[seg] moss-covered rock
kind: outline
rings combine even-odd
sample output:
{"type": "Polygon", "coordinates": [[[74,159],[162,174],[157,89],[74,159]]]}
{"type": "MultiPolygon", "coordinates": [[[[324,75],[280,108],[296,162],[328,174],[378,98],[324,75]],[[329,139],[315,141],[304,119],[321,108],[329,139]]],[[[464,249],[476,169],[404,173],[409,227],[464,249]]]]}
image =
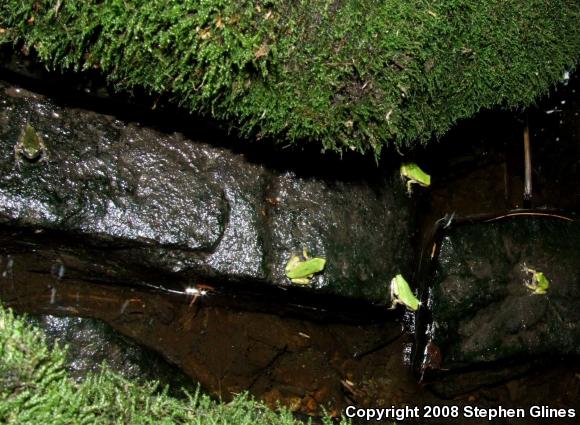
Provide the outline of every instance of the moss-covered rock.
{"type": "Polygon", "coordinates": [[[377,156],[385,145],[408,146],[442,134],[456,121],[472,115],[482,108],[526,106],[577,63],[580,53],[580,4],[575,0],[527,0],[454,0],[378,2],[374,0],[191,0],[182,2],[101,0],[5,0],[0,7],[0,43],[22,43],[25,52],[33,49],[49,68],[85,70],[98,67],[119,90],[141,87],[157,95],[167,95],[185,107],[226,121],[243,134],[271,138],[284,143],[298,141],[318,141],[325,149],[371,151],[377,156]]]}

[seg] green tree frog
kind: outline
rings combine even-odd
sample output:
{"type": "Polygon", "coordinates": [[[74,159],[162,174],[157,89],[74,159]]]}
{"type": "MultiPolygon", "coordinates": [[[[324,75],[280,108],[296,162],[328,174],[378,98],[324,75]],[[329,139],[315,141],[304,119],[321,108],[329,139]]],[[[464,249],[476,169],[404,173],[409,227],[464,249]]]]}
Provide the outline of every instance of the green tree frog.
{"type": "Polygon", "coordinates": [[[400,168],[400,175],[403,180],[407,180],[406,183],[407,193],[410,195],[412,192],[412,184],[417,184],[424,187],[429,187],[431,183],[431,176],[423,171],[416,163],[403,163],[400,168]]]}
{"type": "Polygon", "coordinates": [[[392,304],[390,308],[394,309],[397,304],[402,304],[406,306],[409,310],[415,311],[419,308],[421,304],[417,297],[413,293],[408,283],[400,273],[391,280],[390,289],[392,304]]]}
{"type": "Polygon", "coordinates": [[[524,266],[524,272],[529,273],[532,275],[530,283],[526,282],[525,286],[534,292],[531,293],[538,295],[545,295],[549,289],[550,283],[547,277],[543,273],[530,268],[524,266]]]}
{"type": "Polygon", "coordinates": [[[310,282],[314,274],[323,271],[325,267],[326,259],[318,257],[310,258],[307,253],[306,248],[303,248],[303,259],[296,255],[292,255],[285,268],[286,276],[290,279],[292,283],[302,285],[308,285],[310,282]]]}
{"type": "Polygon", "coordinates": [[[37,133],[35,129],[28,123],[20,136],[18,141],[14,147],[14,154],[16,163],[19,164],[23,158],[31,162],[38,161],[43,161],[48,160],[47,149],[41,137],[37,133]]]}

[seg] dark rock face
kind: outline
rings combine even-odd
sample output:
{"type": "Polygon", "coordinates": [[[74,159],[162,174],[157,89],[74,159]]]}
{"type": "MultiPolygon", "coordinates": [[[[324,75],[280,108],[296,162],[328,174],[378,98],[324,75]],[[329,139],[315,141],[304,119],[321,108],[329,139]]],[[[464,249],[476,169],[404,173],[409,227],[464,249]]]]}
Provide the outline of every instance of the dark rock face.
{"type": "Polygon", "coordinates": [[[580,314],[577,307],[580,300],[580,249],[577,244],[580,239],[580,227],[577,222],[546,217],[514,216],[491,222],[472,225],[461,225],[449,230],[443,237],[432,288],[432,341],[441,353],[441,369],[454,370],[467,366],[482,366],[521,359],[528,361],[545,359],[553,356],[580,355],[580,314]],[[533,284],[530,269],[541,271],[550,280],[550,286],[545,295],[536,294],[526,284],[533,284]]]}
{"type": "Polygon", "coordinates": [[[272,210],[271,230],[272,280],[281,284],[285,281],[284,266],[288,258],[286,253],[299,251],[304,247],[311,249],[313,254],[334,260],[328,262],[325,273],[315,277],[315,286],[337,288],[339,293],[351,296],[360,296],[384,302],[388,299],[387,290],[390,279],[400,270],[409,273],[409,236],[412,232],[413,226],[410,210],[406,208],[399,210],[390,206],[406,204],[398,192],[391,189],[399,183],[386,179],[371,186],[362,181],[330,181],[302,178],[297,178],[293,173],[287,173],[277,178],[275,192],[277,204],[272,210]],[[399,246],[394,241],[401,241],[403,245],[399,246]]]}
{"type": "Polygon", "coordinates": [[[189,140],[179,133],[167,133],[93,112],[59,105],[41,95],[0,82],[0,223],[52,230],[81,238],[90,253],[93,278],[151,284],[151,274],[187,284],[204,278],[226,283],[248,281],[290,285],[284,274],[284,267],[290,256],[306,247],[311,255],[327,257],[327,270],[314,278],[310,287],[320,292],[362,298],[373,302],[388,304],[388,281],[398,272],[409,274],[412,269],[414,221],[413,207],[396,173],[378,170],[371,178],[351,179],[339,178],[344,171],[331,176],[300,172],[288,167],[273,166],[213,144],[189,140]],[[47,162],[34,162],[15,157],[14,148],[26,124],[32,125],[45,142],[47,162]]]}
{"type": "Polygon", "coordinates": [[[136,380],[159,380],[162,385],[179,386],[196,389],[190,379],[176,368],[163,360],[159,355],[148,350],[131,341],[119,334],[107,324],[95,319],[75,317],[62,317],[51,315],[40,315],[27,318],[28,322],[42,329],[49,345],[59,344],[67,347],[67,370],[72,378],[79,381],[84,379],[90,373],[98,373],[104,365],[120,374],[127,379],[136,380]]]}

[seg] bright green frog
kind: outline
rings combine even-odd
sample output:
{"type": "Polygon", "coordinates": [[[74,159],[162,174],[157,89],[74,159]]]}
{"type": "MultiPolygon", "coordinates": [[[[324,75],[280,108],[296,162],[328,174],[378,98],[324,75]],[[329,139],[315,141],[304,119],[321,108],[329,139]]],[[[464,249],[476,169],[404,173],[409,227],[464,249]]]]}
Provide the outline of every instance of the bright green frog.
{"type": "Polygon", "coordinates": [[[400,168],[400,174],[404,181],[406,180],[407,193],[410,194],[412,193],[412,184],[417,184],[424,187],[429,187],[431,183],[431,179],[430,175],[426,173],[415,163],[403,163],[400,168]]]}
{"type": "Polygon", "coordinates": [[[550,282],[543,272],[540,272],[530,268],[524,266],[524,272],[528,273],[532,275],[530,283],[525,283],[526,287],[533,291],[532,293],[536,295],[545,295],[550,287],[550,282]]]}
{"type": "Polygon", "coordinates": [[[323,271],[325,267],[326,259],[318,257],[310,258],[307,253],[305,247],[303,250],[303,261],[298,255],[292,255],[285,268],[286,275],[294,284],[307,285],[309,284],[314,274],[323,271]]]}
{"type": "Polygon", "coordinates": [[[391,281],[390,290],[392,302],[391,309],[395,308],[396,305],[399,304],[405,305],[409,310],[415,311],[419,308],[421,304],[417,297],[413,293],[408,283],[401,274],[397,274],[391,281]]]}

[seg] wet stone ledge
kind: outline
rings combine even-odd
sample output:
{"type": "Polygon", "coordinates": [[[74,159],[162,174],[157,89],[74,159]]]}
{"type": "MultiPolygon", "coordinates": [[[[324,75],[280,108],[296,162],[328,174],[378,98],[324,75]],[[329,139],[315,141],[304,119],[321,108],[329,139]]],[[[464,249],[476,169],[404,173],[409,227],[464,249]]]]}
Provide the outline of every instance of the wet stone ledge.
{"type": "MultiPolygon", "coordinates": [[[[324,273],[315,276],[308,288],[318,293],[352,297],[379,304],[389,304],[388,283],[396,273],[410,274],[412,270],[415,223],[414,205],[405,193],[396,170],[378,169],[366,174],[340,168],[338,163],[299,168],[292,167],[292,160],[274,162],[238,153],[220,141],[205,136],[198,140],[191,140],[192,128],[186,134],[161,130],[92,111],[70,106],[6,82],[0,82],[0,224],[30,228],[77,239],[89,259],[85,270],[96,280],[135,284],[157,284],[159,276],[182,287],[200,282],[219,282],[242,290],[245,283],[291,286],[284,274],[284,267],[292,253],[300,253],[305,246],[311,255],[325,257],[328,263],[324,273]],[[18,143],[27,125],[31,125],[43,141],[42,153],[32,160],[27,159],[18,143]]],[[[83,262],[77,260],[77,271],[83,272],[83,262]]]]}

